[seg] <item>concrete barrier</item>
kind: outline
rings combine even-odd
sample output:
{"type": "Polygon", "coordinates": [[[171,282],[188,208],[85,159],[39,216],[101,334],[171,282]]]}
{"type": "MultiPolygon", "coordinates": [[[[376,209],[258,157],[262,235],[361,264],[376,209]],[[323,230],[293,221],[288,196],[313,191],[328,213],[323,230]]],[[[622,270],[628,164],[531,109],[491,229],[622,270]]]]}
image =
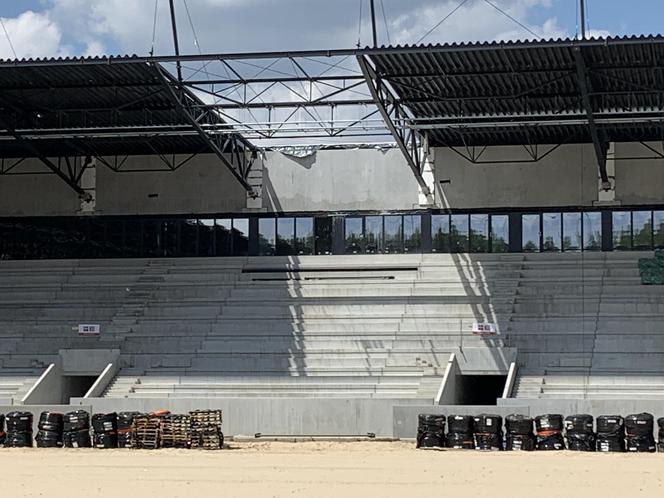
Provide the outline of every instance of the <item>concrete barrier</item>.
{"type": "Polygon", "coordinates": [[[63,385],[63,373],[61,364],[59,362],[50,364],[50,365],[21,400],[21,405],[55,404],[61,401],[63,385]]]}

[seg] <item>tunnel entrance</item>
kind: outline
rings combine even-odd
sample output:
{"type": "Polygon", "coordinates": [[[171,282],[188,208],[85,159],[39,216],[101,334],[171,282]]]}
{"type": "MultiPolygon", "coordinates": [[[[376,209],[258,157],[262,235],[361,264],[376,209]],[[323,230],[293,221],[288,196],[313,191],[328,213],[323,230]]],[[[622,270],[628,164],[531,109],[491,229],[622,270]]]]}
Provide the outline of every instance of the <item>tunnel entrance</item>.
{"type": "Polygon", "coordinates": [[[77,398],[83,398],[85,395],[92,386],[96,380],[98,376],[76,375],[63,375],[62,403],[69,404],[72,397],[77,398]]]}
{"type": "Polygon", "coordinates": [[[464,405],[497,405],[497,399],[502,396],[507,376],[505,375],[462,375],[460,381],[460,388],[461,398],[459,404],[464,405]]]}

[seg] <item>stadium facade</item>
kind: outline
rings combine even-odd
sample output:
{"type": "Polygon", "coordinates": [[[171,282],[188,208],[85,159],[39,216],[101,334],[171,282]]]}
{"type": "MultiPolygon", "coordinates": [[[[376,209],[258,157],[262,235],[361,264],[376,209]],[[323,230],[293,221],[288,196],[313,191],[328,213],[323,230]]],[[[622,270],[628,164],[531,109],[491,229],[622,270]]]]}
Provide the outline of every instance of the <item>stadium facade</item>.
{"type": "Polygon", "coordinates": [[[0,283],[1,301],[0,405],[83,405],[98,410],[224,408],[230,434],[367,434],[410,437],[420,410],[511,413],[664,411],[664,340],[661,335],[664,300],[660,287],[642,285],[637,261],[664,247],[663,89],[664,37],[392,47],[341,51],[8,61],[0,64],[0,283]],[[225,64],[227,77],[171,74],[196,63],[225,64]],[[239,61],[272,61],[273,71],[251,76],[239,73],[239,61]],[[280,121],[244,121],[229,111],[281,113],[280,121]],[[298,96],[264,101],[255,94],[279,84],[298,96]],[[354,144],[316,145],[317,135],[358,138],[354,144]],[[349,107],[367,109],[362,119],[335,119],[334,112],[349,107]],[[317,87],[317,94],[296,93],[290,85],[317,87]],[[305,109],[311,119],[293,124],[290,116],[305,109]],[[83,325],[100,325],[90,337],[81,336],[83,325]],[[286,62],[292,74],[273,70],[286,62]],[[287,145],[308,137],[307,147],[287,145]]]}

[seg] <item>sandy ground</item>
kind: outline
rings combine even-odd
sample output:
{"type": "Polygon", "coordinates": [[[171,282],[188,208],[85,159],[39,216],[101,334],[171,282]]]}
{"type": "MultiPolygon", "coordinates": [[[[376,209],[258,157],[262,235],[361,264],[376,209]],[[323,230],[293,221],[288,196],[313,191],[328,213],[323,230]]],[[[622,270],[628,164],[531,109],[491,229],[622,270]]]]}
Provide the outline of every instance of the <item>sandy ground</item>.
{"type": "Polygon", "coordinates": [[[306,497],[310,498],[391,497],[522,497],[535,498],[564,497],[605,498],[664,497],[664,455],[549,453],[481,453],[477,452],[416,450],[408,443],[345,443],[313,442],[308,443],[231,443],[231,449],[217,452],[171,450],[149,451],[114,450],[18,450],[0,449],[0,497],[112,497],[116,498],[183,497],[306,497]]]}

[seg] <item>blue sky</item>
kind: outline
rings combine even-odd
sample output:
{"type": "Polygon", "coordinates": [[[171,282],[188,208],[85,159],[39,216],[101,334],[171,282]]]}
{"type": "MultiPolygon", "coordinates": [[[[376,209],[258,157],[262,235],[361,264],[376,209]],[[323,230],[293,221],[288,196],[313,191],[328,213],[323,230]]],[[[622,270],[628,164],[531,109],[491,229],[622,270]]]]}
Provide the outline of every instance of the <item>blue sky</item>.
{"type": "MultiPolygon", "coordinates": [[[[343,48],[356,45],[358,38],[360,0],[187,0],[201,51],[208,52],[248,51],[283,49],[343,48]]],[[[131,53],[146,54],[151,48],[155,0],[0,0],[0,11],[18,57],[131,53]]],[[[530,34],[494,9],[483,0],[468,0],[461,8],[424,41],[428,42],[469,41],[520,38],[533,38],[530,34]]],[[[592,33],[619,35],[659,33],[664,2],[653,0],[587,0],[592,33]]],[[[576,0],[490,0],[543,37],[574,36],[577,28],[576,0]]],[[[463,0],[383,0],[390,38],[393,43],[416,43],[421,35],[459,4],[463,0]]],[[[155,48],[156,53],[171,52],[167,6],[168,0],[159,0],[159,12],[155,48]]],[[[176,0],[183,52],[198,51],[184,7],[184,0],[176,0]]],[[[369,44],[368,0],[363,0],[365,6],[362,27],[362,44],[369,44]]],[[[12,57],[12,52],[4,34],[0,31],[0,58],[12,57]]],[[[387,34],[380,9],[381,41],[387,43],[387,34]]]]}

